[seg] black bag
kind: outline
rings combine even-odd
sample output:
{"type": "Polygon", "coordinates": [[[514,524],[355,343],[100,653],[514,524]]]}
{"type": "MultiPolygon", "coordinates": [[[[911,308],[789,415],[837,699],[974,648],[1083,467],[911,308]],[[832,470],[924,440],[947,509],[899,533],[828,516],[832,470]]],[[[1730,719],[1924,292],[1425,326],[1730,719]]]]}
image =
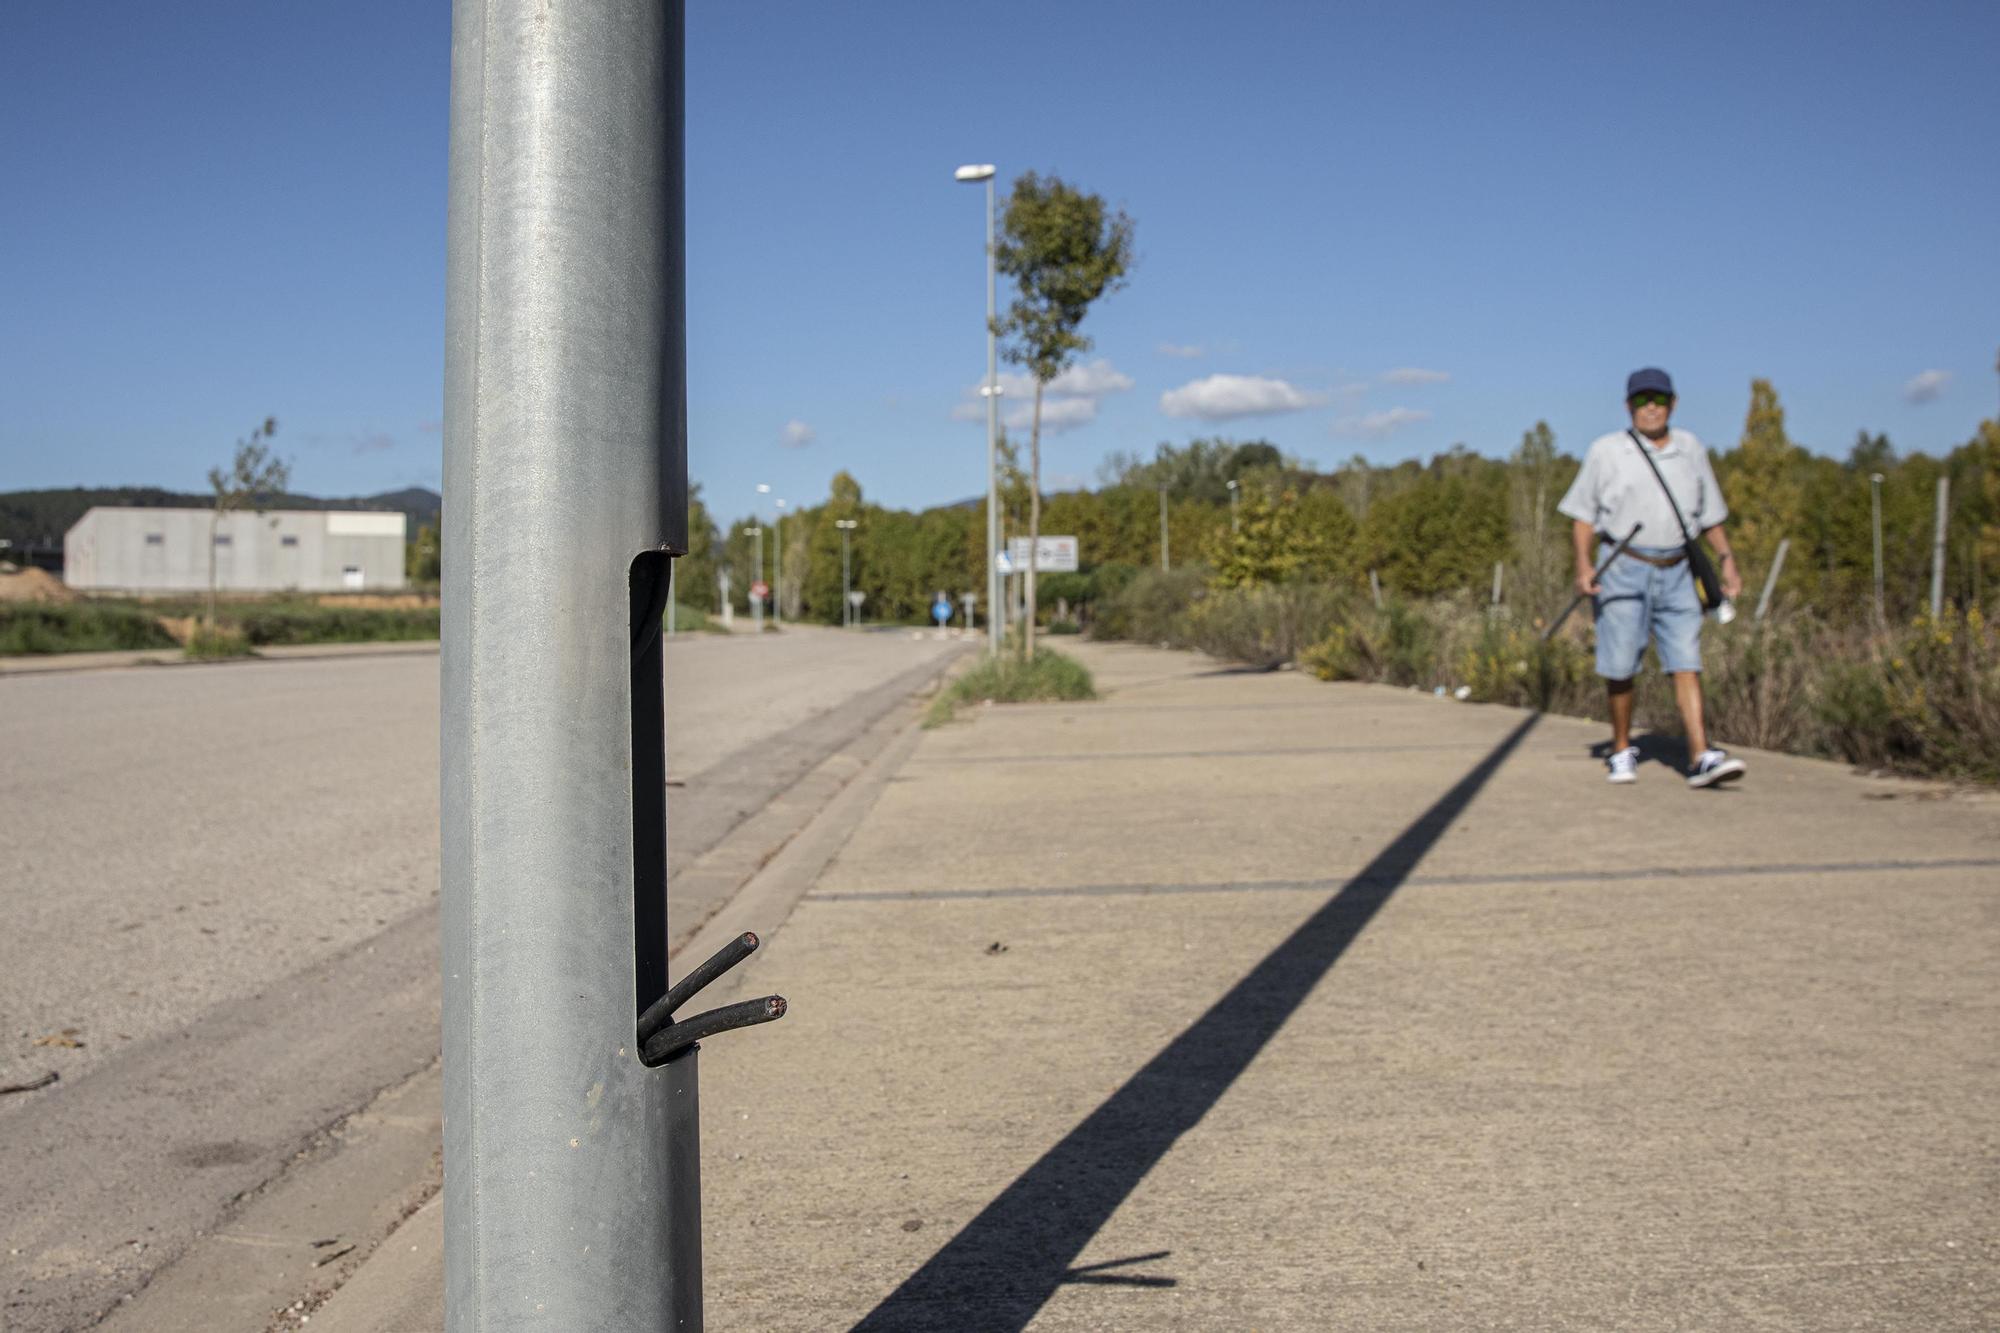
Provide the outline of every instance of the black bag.
{"type": "Polygon", "coordinates": [[[1684,537],[1684,552],[1695,580],[1699,599],[1704,611],[1713,611],[1725,601],[1717,573],[1705,550],[1688,528],[1649,448],[1634,430],[1628,429],[1627,433],[1656,477],[1668,499],[1684,537]]]}

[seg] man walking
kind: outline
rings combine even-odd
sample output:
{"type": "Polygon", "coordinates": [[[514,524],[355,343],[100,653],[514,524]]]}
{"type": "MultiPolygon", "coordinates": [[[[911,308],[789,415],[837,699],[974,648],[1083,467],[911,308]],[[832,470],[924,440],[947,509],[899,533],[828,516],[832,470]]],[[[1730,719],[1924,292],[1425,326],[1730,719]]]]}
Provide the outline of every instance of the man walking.
{"type": "Polygon", "coordinates": [[[1646,367],[1629,376],[1625,398],[1634,429],[1605,435],[1592,442],[1577,478],[1558,507],[1572,519],[1577,589],[1593,599],[1596,629],[1596,670],[1606,681],[1613,736],[1609,781],[1622,784],[1635,782],[1638,751],[1630,743],[1634,683],[1649,637],[1662,668],[1671,675],[1691,757],[1688,786],[1705,787],[1742,777],[1745,764],[1709,746],[1704,722],[1699,638],[1703,614],[1682,532],[1703,536],[1719,558],[1722,591],[1729,600],[1740,594],[1742,582],[1722,525],[1728,513],[1705,448],[1691,432],[1667,426],[1676,400],[1671,380],[1664,370],[1646,367]],[[1638,539],[1596,576],[1593,542],[1608,550],[1636,524],[1642,525],[1638,539]]]}

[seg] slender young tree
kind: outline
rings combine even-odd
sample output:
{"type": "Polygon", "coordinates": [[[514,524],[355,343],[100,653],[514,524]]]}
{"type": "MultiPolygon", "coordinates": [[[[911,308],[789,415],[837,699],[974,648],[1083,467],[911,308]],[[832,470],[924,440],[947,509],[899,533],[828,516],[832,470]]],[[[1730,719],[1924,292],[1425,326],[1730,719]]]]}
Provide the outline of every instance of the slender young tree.
{"type": "Polygon", "coordinates": [[[218,572],[215,552],[221,518],[229,512],[252,504],[261,509],[263,501],[284,491],[289,481],[289,465],[275,456],[265,442],[274,436],[277,426],[275,417],[266,417],[244,440],[238,440],[230,469],[211,468],[207,476],[214,493],[209,552],[210,579],[205,626],[212,631],[215,621],[218,572]]]}
{"type": "Polygon", "coordinates": [[[1020,293],[996,325],[996,333],[1007,340],[1006,359],[1029,370],[1035,383],[1030,449],[1029,559],[1026,566],[1024,652],[1031,660],[1034,652],[1037,550],[1040,512],[1039,437],[1045,388],[1092,345],[1077,329],[1093,303],[1102,296],[1123,286],[1132,260],[1132,220],[1122,211],[1109,211],[1101,197],[1078,190],[1053,175],[1045,178],[1029,171],[1015,181],[1007,201],[994,254],[997,269],[1016,280],[1020,293]]]}
{"type": "MultiPolygon", "coordinates": [[[[1554,434],[1545,421],[1540,421],[1525,433],[1509,464],[1510,514],[1515,561],[1514,586],[1519,590],[1512,596],[1531,616],[1548,612],[1564,591],[1560,543],[1552,543],[1548,516],[1559,494],[1554,484],[1557,458],[1554,434]]],[[[1566,542],[1567,530],[1558,535],[1566,542]]]]}

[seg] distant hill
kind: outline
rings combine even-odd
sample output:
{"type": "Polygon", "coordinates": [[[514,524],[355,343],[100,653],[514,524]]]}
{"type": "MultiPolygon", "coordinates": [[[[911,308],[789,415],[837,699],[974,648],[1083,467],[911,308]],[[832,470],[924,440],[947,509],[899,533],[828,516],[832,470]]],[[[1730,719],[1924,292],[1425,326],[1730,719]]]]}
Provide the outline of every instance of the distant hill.
{"type": "MultiPolygon", "coordinates": [[[[209,508],[213,502],[212,494],[178,493],[155,487],[102,487],[0,492],[0,538],[12,542],[13,553],[60,551],[63,535],[89,509],[96,506],[156,508],[209,508]]],[[[400,511],[408,517],[411,535],[423,524],[435,522],[441,506],[441,495],[424,487],[363,497],[325,498],[285,493],[266,504],[266,508],[285,510],[353,510],[400,511]]]]}

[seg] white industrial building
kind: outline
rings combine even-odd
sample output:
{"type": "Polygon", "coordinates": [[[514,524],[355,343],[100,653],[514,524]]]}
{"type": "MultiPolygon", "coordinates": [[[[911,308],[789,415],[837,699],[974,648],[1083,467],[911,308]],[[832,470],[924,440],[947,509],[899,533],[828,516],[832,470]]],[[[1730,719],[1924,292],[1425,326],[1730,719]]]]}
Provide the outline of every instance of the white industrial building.
{"type": "Polygon", "coordinates": [[[406,516],[399,512],[242,510],[223,515],[218,523],[210,509],[93,507],[64,535],[64,581],[77,590],[112,592],[196,592],[210,587],[209,549],[213,540],[216,586],[224,592],[322,592],[398,590],[405,587],[406,516]]]}

